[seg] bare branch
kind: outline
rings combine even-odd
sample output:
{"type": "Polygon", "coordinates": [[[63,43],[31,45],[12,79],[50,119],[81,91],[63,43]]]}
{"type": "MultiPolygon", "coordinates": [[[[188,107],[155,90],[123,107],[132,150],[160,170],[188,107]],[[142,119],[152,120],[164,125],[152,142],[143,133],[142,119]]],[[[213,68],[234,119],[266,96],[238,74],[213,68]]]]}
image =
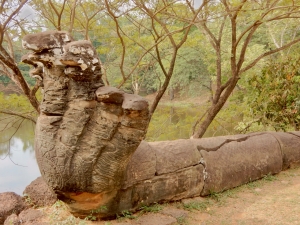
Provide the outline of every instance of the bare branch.
{"type": "MultiPolygon", "coordinates": [[[[6,27],[11,21],[20,11],[22,7],[26,4],[28,0],[22,0],[19,5],[10,15],[3,24],[2,27],[3,32],[6,28],[6,27]]],[[[1,36],[1,41],[3,37],[3,34],[1,34],[2,38],[1,36]]]]}
{"type": "Polygon", "coordinates": [[[291,46],[300,42],[300,38],[298,38],[279,48],[277,48],[273,50],[266,52],[258,57],[245,67],[244,68],[240,70],[240,74],[245,72],[246,71],[250,69],[254,66],[263,58],[270,55],[274,54],[287,48],[291,46]]]}
{"type": "Polygon", "coordinates": [[[27,115],[30,114],[34,113],[34,111],[23,113],[19,113],[14,111],[8,110],[6,110],[0,109],[0,115],[1,113],[3,114],[15,116],[25,119],[32,121],[34,123],[36,123],[36,118],[32,116],[27,115]]]}
{"type": "Polygon", "coordinates": [[[12,59],[15,60],[14,54],[14,50],[13,46],[12,41],[9,34],[6,32],[4,34],[7,41],[9,48],[8,46],[9,50],[9,53],[12,59]]]}
{"type": "Polygon", "coordinates": [[[116,30],[117,34],[122,46],[122,49],[121,62],[119,67],[120,69],[123,80],[127,79],[125,77],[125,73],[123,67],[124,67],[124,63],[126,51],[125,43],[122,36],[120,32],[120,27],[117,18],[112,11],[108,2],[108,0],[105,0],[105,4],[108,12],[111,17],[114,21],[116,26],[116,30]]]}
{"type": "Polygon", "coordinates": [[[24,121],[24,119],[22,119],[20,123],[19,122],[18,126],[8,140],[8,150],[7,154],[4,158],[0,158],[2,160],[4,160],[8,156],[11,162],[18,166],[27,167],[22,165],[21,165],[14,162],[10,156],[11,153],[10,148],[11,144],[10,143],[13,137],[17,132],[20,128],[22,124],[24,121]]]}

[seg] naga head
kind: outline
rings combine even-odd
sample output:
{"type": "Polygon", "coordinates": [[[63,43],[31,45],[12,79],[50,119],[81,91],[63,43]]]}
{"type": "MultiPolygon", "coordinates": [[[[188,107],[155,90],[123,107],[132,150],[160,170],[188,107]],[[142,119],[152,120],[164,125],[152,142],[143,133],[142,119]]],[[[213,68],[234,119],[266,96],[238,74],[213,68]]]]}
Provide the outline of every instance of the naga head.
{"type": "Polygon", "coordinates": [[[23,47],[31,51],[22,58],[23,62],[33,66],[30,74],[38,79],[43,89],[43,98],[40,105],[40,114],[37,120],[35,138],[35,149],[37,161],[42,175],[47,184],[58,194],[61,199],[69,203],[71,207],[87,212],[103,205],[113,207],[111,199],[115,198],[122,184],[126,168],[131,156],[144,138],[149,122],[148,102],[140,96],[128,94],[116,88],[104,86],[101,76],[101,67],[100,60],[90,41],[76,41],[65,31],[47,31],[41,33],[26,35],[23,40],[23,47]]]}

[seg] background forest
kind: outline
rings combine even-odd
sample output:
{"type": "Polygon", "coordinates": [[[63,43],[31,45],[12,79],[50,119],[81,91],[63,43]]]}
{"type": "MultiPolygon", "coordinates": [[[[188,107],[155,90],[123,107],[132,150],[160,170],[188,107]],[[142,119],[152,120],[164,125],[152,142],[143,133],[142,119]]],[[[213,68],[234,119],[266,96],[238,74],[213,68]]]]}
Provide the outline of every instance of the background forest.
{"type": "Polygon", "coordinates": [[[21,57],[27,53],[22,47],[22,37],[27,34],[49,30],[67,30],[78,40],[90,40],[96,48],[102,63],[102,77],[106,85],[114,86],[129,92],[145,96],[150,102],[151,121],[147,135],[148,141],[220,135],[266,130],[286,131],[300,129],[300,53],[300,0],[205,0],[201,1],[185,0],[23,0],[0,0],[0,105],[1,121],[6,123],[2,130],[19,124],[28,119],[34,122],[37,115],[41,93],[34,78],[29,75],[29,67],[21,62],[21,57]]]}

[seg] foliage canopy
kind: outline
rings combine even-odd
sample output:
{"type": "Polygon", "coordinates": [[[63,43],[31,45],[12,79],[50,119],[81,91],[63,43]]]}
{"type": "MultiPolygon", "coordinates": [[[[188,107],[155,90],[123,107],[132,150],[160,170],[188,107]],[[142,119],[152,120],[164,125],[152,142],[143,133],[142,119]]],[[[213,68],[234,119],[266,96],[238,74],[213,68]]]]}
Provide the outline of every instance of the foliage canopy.
{"type": "MultiPolygon", "coordinates": [[[[37,111],[39,110],[36,95],[38,87],[29,76],[28,68],[18,62],[23,52],[20,47],[21,38],[26,33],[41,31],[47,29],[67,30],[77,39],[84,39],[91,40],[96,47],[101,59],[104,82],[137,94],[145,94],[156,93],[150,109],[153,115],[163,95],[169,90],[195,96],[202,94],[204,90],[208,90],[211,95],[211,101],[204,115],[199,116],[195,126],[193,138],[202,137],[209,126],[228,100],[238,84],[247,88],[247,84],[242,80],[252,73],[258,74],[257,81],[270,85],[267,80],[273,73],[266,63],[267,57],[278,53],[287,52],[300,41],[299,25],[300,7],[297,2],[290,0],[251,1],[243,0],[203,0],[197,7],[192,0],[169,0],[165,1],[149,0],[116,0],[112,1],[104,0],[87,1],[83,0],[29,0],[16,1],[0,0],[0,29],[1,33],[0,42],[0,81],[8,83],[7,77],[19,87],[37,111]],[[26,18],[18,16],[23,6],[29,7],[35,14],[35,18],[30,17],[26,18]],[[259,68],[265,64],[262,75],[259,68]]],[[[293,90],[289,90],[285,96],[292,96],[288,108],[290,109],[281,115],[287,120],[298,103],[293,90]]],[[[273,105],[261,110],[278,110],[275,105],[281,103],[275,101],[273,105]]],[[[274,122],[280,121],[269,113],[268,118],[274,122]]],[[[294,89],[295,85],[285,84],[285,88],[294,89]]],[[[273,90],[267,90],[261,90],[261,94],[273,90]]],[[[289,65],[284,74],[289,69],[294,70],[289,65]]],[[[284,63],[277,66],[287,67],[284,63]]]]}

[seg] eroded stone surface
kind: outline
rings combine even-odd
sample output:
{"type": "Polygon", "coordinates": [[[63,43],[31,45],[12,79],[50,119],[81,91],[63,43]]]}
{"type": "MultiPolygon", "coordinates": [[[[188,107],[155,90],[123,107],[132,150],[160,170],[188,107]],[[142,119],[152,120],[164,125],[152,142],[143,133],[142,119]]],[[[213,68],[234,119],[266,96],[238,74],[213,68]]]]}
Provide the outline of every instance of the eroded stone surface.
{"type": "Polygon", "coordinates": [[[23,48],[37,52],[40,52],[46,49],[50,49],[59,48],[65,44],[70,42],[74,39],[67,33],[69,32],[61,31],[47,31],[37,34],[31,34],[27,35],[23,38],[22,43],[23,48]]]}
{"type": "Polygon", "coordinates": [[[156,156],[155,152],[147,142],[143,141],[142,141],[138,148],[131,158],[128,164],[125,176],[125,183],[122,188],[126,188],[132,185],[144,180],[148,180],[154,177],[156,173],[156,156]]]}
{"type": "Polygon", "coordinates": [[[186,168],[176,172],[159,176],[155,176],[151,179],[144,180],[134,184],[132,186],[125,188],[125,187],[116,192],[115,191],[98,194],[81,194],[75,195],[75,193],[68,197],[74,201],[68,204],[70,210],[75,216],[83,218],[90,213],[93,208],[98,208],[100,212],[96,215],[98,218],[113,217],[118,213],[122,213],[124,211],[135,211],[143,206],[152,204],[156,202],[175,201],[184,198],[199,196],[204,184],[202,175],[203,169],[203,165],[199,165],[187,168],[186,168]],[[104,204],[105,208],[102,207],[104,204]]]}
{"type": "Polygon", "coordinates": [[[152,149],[154,149],[156,156],[156,171],[157,175],[170,173],[183,169],[181,168],[187,168],[199,164],[201,157],[198,150],[194,146],[191,141],[186,140],[182,139],[181,140],[169,141],[155,142],[149,143],[152,149]]]}
{"type": "MultiPolygon", "coordinates": [[[[274,136],[276,138],[280,145],[282,151],[283,163],[283,170],[287,169],[294,166],[300,166],[300,144],[299,146],[300,140],[300,136],[295,135],[295,134],[280,132],[271,132],[270,134],[274,136]]],[[[300,134],[300,132],[297,133],[300,134]]]]}
{"type": "Polygon", "coordinates": [[[222,136],[205,138],[195,139],[190,139],[190,140],[193,144],[199,151],[203,150],[208,151],[215,151],[217,150],[224,145],[233,141],[235,142],[239,142],[243,141],[249,137],[249,135],[239,134],[241,135],[234,135],[222,136]]]}
{"type": "Polygon", "coordinates": [[[204,169],[202,165],[196,165],[176,171],[176,172],[160,175],[155,176],[151,179],[144,180],[123,190],[121,190],[120,197],[119,207],[118,211],[122,211],[129,208],[134,210],[139,208],[142,206],[157,202],[174,201],[179,199],[192,197],[199,196],[204,184],[203,177],[203,171],[204,169]]]}
{"type": "Polygon", "coordinates": [[[41,81],[41,86],[43,90],[43,97],[40,107],[40,114],[37,120],[35,140],[35,146],[36,156],[41,173],[46,182],[58,195],[62,199],[67,202],[71,202],[78,205],[82,204],[86,206],[85,196],[97,199],[97,203],[92,203],[87,208],[91,209],[104,203],[103,196],[111,198],[115,196],[107,193],[116,193],[123,181],[124,171],[131,156],[144,137],[149,120],[148,102],[139,96],[127,94],[114,88],[107,87],[110,91],[105,93],[108,98],[101,98],[99,94],[106,89],[101,78],[101,65],[95,50],[90,41],[74,41],[67,32],[49,31],[25,36],[23,42],[24,48],[34,51],[23,57],[23,62],[33,65],[34,69],[31,74],[36,74],[41,81]]]}
{"type": "Polygon", "coordinates": [[[98,88],[96,92],[97,99],[99,102],[110,103],[118,104],[122,104],[124,99],[124,92],[114,87],[110,87],[104,86],[105,87],[98,88]]]}
{"type": "MultiPolygon", "coordinates": [[[[268,174],[273,174],[281,171],[283,164],[283,150],[284,146],[274,137],[274,133],[252,133],[247,135],[238,135],[199,139],[183,140],[149,143],[143,141],[134,153],[129,162],[127,168],[124,181],[120,190],[116,192],[108,192],[100,196],[84,196],[79,194],[76,198],[80,199],[88,205],[92,202],[99,207],[99,202],[102,202],[107,208],[98,214],[98,218],[113,216],[117,213],[121,213],[125,210],[134,211],[145,205],[149,205],[155,202],[161,202],[170,201],[208,194],[225,190],[263,177],[268,174]]],[[[295,137],[287,135],[285,140],[286,144],[292,139],[288,148],[296,153],[299,151],[296,143],[298,137],[293,134],[295,137]]],[[[75,215],[83,217],[90,211],[83,207],[80,211],[76,205],[68,204],[75,215]]],[[[291,163],[298,159],[290,158],[291,163]]],[[[286,151],[286,154],[290,155],[290,151],[286,151]]]]}
{"type": "Polygon", "coordinates": [[[272,174],[279,173],[282,169],[282,156],[280,146],[277,141],[272,135],[265,133],[250,135],[245,139],[237,141],[231,141],[212,151],[206,150],[201,150],[200,152],[203,158],[203,162],[205,166],[205,183],[201,195],[207,195],[214,192],[219,192],[225,190],[259,179],[268,174],[272,174]]]}
{"type": "Polygon", "coordinates": [[[294,135],[300,137],[300,131],[295,131],[291,132],[287,132],[294,135]]]}

